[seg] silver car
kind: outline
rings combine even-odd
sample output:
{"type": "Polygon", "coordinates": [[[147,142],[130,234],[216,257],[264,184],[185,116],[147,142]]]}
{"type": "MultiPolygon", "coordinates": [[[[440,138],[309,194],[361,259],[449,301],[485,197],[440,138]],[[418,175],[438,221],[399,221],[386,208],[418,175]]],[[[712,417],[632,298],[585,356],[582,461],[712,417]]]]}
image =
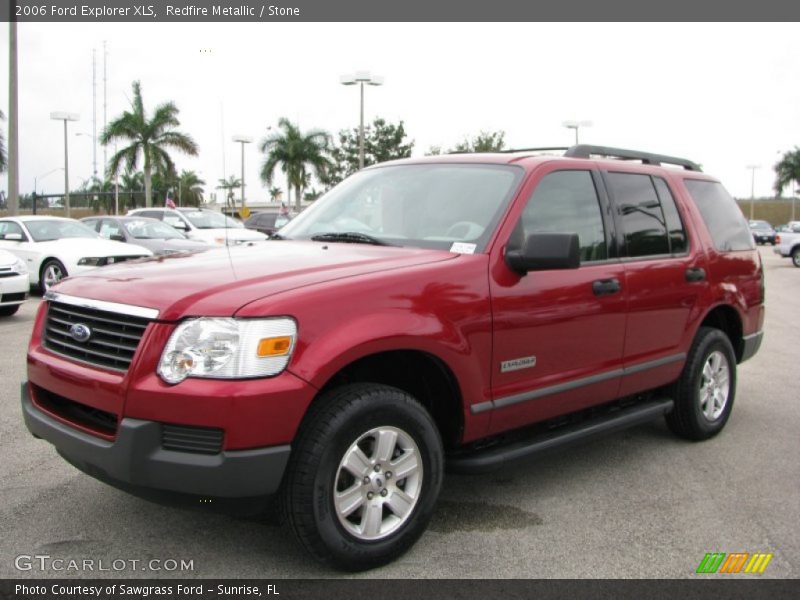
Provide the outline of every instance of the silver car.
{"type": "Polygon", "coordinates": [[[174,228],[156,219],[137,216],[103,216],[99,217],[89,217],[82,219],[84,223],[95,230],[104,238],[116,241],[131,243],[148,248],[156,255],[162,255],[186,252],[200,252],[211,248],[212,246],[204,242],[189,239],[174,228]]]}

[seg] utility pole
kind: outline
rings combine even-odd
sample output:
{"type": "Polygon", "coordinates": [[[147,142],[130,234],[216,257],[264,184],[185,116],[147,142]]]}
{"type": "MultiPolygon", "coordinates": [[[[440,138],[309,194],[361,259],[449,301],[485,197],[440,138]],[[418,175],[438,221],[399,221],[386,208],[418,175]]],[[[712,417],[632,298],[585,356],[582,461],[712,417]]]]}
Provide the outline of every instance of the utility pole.
{"type": "Polygon", "coordinates": [[[18,130],[18,81],[17,58],[17,22],[12,20],[9,23],[9,107],[8,174],[8,209],[11,216],[17,215],[19,210],[19,189],[18,130]]]}
{"type": "MultiPolygon", "coordinates": [[[[107,124],[107,56],[106,41],[103,41],[103,131],[105,131],[107,124]]],[[[104,144],[103,151],[103,171],[104,175],[103,179],[105,180],[105,173],[108,165],[107,148],[104,144]]]]}
{"type": "Polygon", "coordinates": [[[754,189],[755,171],[760,168],[760,165],[754,164],[750,164],[752,165],[747,165],[747,169],[751,170],[751,187],[750,210],[750,214],[749,219],[752,221],[754,218],[754,189]]]}
{"type": "Polygon", "coordinates": [[[97,179],[97,150],[96,146],[97,134],[97,111],[96,106],[97,102],[96,83],[96,49],[92,49],[92,67],[93,107],[92,130],[93,169],[93,176],[96,181],[97,179]]]}

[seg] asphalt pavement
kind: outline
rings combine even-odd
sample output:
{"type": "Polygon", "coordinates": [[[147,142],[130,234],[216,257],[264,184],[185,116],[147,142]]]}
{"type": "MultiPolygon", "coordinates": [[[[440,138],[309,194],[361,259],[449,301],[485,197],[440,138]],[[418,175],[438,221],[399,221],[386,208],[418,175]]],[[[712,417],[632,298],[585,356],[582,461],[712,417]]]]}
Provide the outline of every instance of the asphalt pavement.
{"type": "MultiPolygon", "coordinates": [[[[708,442],[691,443],[673,437],[661,420],[485,476],[447,476],[438,510],[429,529],[413,549],[392,565],[358,576],[389,578],[667,578],[710,577],[694,573],[706,552],[768,552],[774,555],[762,577],[800,578],[800,371],[796,365],[800,348],[800,271],[767,247],[761,249],[767,272],[767,312],[764,343],[758,355],[740,367],[735,408],[724,432],[708,442]]],[[[39,298],[32,297],[15,317],[0,319],[0,577],[339,577],[343,575],[317,565],[295,544],[288,531],[269,518],[236,517],[202,509],[163,507],[121,492],[75,470],[48,443],[33,438],[24,427],[19,409],[19,384],[25,377],[25,350],[39,298]],[[71,561],[91,561],[92,569],[73,570],[71,561]],[[191,569],[174,571],[172,561],[191,561],[191,569]]]]}

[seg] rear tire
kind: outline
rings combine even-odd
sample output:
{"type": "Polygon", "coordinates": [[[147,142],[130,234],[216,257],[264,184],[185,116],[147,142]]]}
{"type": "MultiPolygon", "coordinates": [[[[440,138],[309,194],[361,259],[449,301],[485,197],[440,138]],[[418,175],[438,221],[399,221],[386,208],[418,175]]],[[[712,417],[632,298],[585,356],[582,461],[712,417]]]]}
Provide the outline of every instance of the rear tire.
{"type": "Polygon", "coordinates": [[[21,305],[13,305],[7,306],[0,307],[0,317],[5,317],[14,315],[19,309],[21,305]]]}
{"type": "Polygon", "coordinates": [[[349,571],[365,570],[388,563],[407,551],[423,533],[433,513],[443,480],[443,449],[439,433],[429,413],[413,397],[398,389],[380,384],[353,384],[332,390],[317,401],[317,406],[302,427],[291,455],[282,491],[282,511],[300,544],[314,557],[324,563],[349,571]]]}
{"type": "Polygon", "coordinates": [[[800,248],[797,248],[792,251],[791,255],[792,261],[794,266],[800,268],[800,248]]]}
{"type": "Polygon", "coordinates": [[[670,392],[675,404],[674,410],[666,415],[666,420],[669,427],[677,436],[692,440],[705,440],[718,434],[724,427],[730,415],[734,401],[736,386],[736,360],[732,345],[726,334],[715,328],[701,327],[696,336],[680,378],[671,388],[670,392]]]}

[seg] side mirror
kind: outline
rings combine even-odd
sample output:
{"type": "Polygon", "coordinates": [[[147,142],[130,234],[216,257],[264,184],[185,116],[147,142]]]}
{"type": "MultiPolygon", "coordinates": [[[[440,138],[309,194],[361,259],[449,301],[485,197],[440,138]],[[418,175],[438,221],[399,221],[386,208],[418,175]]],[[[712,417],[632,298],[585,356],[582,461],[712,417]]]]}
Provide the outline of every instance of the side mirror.
{"type": "Polygon", "coordinates": [[[112,234],[109,239],[113,241],[124,242],[126,241],[124,235],[120,234],[112,234]]]}
{"type": "Polygon", "coordinates": [[[8,233],[3,236],[3,240],[6,241],[16,241],[20,242],[23,241],[23,237],[21,233],[8,233]]]}
{"type": "Polygon", "coordinates": [[[523,275],[530,271],[541,270],[572,269],[580,267],[579,237],[574,233],[565,234],[559,233],[536,233],[528,236],[520,250],[506,250],[505,260],[510,269],[523,275]]]}

